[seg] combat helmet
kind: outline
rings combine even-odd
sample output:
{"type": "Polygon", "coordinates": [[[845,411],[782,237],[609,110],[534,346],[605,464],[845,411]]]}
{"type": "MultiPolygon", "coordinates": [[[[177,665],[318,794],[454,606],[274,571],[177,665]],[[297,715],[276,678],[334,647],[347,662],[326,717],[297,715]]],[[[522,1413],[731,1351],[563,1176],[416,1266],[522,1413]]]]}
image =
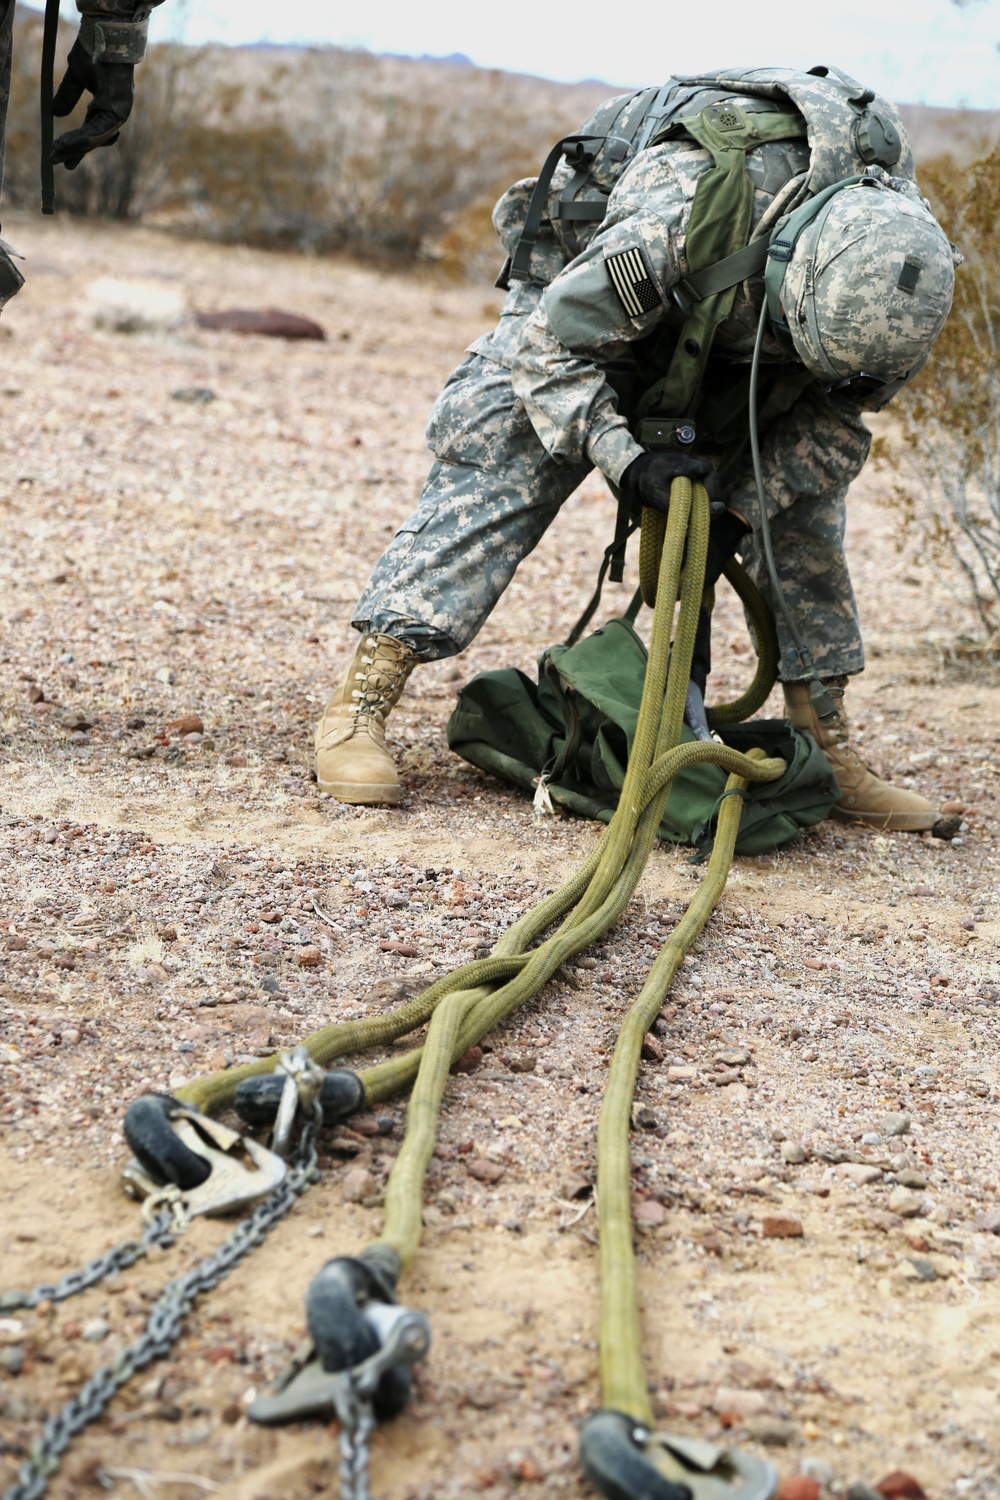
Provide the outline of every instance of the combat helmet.
{"type": "Polygon", "coordinates": [[[950,309],[954,284],[953,250],[947,238],[913,185],[874,167],[825,189],[775,227],[764,274],[771,320],[785,330],[803,364],[829,388],[864,379],[876,385],[902,380],[922,365],[950,309]]]}

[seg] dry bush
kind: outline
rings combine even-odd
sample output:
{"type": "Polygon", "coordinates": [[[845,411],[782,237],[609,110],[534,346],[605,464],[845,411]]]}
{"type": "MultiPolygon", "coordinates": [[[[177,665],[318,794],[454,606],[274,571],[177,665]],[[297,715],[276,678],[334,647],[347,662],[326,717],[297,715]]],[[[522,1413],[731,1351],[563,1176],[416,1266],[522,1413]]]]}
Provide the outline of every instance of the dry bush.
{"type": "Polygon", "coordinates": [[[951,560],[991,648],[1000,642],[1000,244],[995,233],[1000,209],[1000,146],[962,170],[948,157],[924,167],[921,180],[947,233],[959,244],[967,260],[957,273],[954,306],[926,368],[897,401],[907,456],[907,484],[896,484],[896,498],[902,509],[904,534],[917,537],[930,560],[951,560]]]}

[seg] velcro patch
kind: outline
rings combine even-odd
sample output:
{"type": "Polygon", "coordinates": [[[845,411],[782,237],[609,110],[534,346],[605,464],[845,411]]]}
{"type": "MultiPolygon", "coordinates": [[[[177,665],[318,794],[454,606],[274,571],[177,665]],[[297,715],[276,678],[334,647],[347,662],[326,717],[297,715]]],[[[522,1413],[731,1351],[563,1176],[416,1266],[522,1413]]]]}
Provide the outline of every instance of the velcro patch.
{"type": "Polygon", "coordinates": [[[634,318],[661,306],[662,300],[658,290],[650,275],[644,258],[638,248],[630,248],[607,257],[605,262],[612,285],[627,315],[634,318]]]}

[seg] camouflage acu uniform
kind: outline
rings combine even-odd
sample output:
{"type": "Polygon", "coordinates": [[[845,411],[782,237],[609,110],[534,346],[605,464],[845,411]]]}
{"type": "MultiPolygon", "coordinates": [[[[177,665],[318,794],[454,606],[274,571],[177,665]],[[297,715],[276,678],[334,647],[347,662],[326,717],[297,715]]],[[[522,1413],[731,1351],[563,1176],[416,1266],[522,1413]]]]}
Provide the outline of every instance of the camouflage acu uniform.
{"type": "Polygon", "coordinates": [[[6,121],[9,103],[12,56],[12,37],[15,5],[14,0],[0,0],[0,189],[2,185],[6,121]]]}
{"type": "MultiPolygon", "coordinates": [[[[436,458],[417,508],[381,557],[355,611],[355,625],[402,637],[426,661],[456,653],[474,638],[524,557],[534,548],[558,510],[594,466],[614,483],[642,450],[630,432],[630,399],[645,360],[646,382],[658,332],[678,321],[669,292],[688,272],[684,243],[698,177],[713,163],[707,151],[689,141],[671,140],[641,152],[623,172],[610,195],[606,217],[581,252],[572,257],[550,228],[531,260],[537,284],[515,284],[495,331],[473,344],[437,400],[426,437],[436,458]],[[638,263],[651,289],[641,307],[628,307],[614,270],[638,263]]],[[[856,402],[823,393],[786,348],[770,337],[763,350],[771,383],[761,410],[764,474],[779,577],[822,675],[857,673],[864,664],[856,607],[843,548],[846,491],[867,458],[870,439],[856,402]]],[[[743,285],[713,344],[714,368],[747,364],[761,299],[743,285]]],[[[748,457],[730,451],[722,470],[725,499],[756,527],[758,505],[748,457]]],[[[773,196],[762,187],[767,146],[747,157],[755,183],[754,224],[759,223],[773,196]]],[[[743,549],[744,561],[766,596],[771,589],[755,532],[743,549]]],[[[801,671],[783,639],[782,675],[793,679],[801,671]]],[[[518,185],[500,202],[495,220],[503,237],[505,208],[525,185],[518,185]]]]}

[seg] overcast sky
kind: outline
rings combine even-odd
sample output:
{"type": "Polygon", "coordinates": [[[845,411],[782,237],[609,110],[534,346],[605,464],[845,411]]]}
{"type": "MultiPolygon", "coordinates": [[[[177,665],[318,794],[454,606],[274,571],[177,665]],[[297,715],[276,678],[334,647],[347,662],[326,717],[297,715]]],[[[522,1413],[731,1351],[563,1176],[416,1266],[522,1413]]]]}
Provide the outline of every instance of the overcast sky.
{"type": "Polygon", "coordinates": [[[569,81],[595,77],[616,85],[646,84],[672,74],[710,67],[777,64],[807,68],[818,63],[836,64],[897,100],[1000,109],[1000,0],[971,0],[960,8],[948,0],[842,0],[815,8],[805,0],[718,0],[712,5],[670,5],[668,0],[632,0],[628,6],[549,0],[506,4],[456,0],[382,0],[341,6],[326,0],[296,0],[286,7],[262,0],[168,0],[153,13],[152,36],[160,38],[178,34],[191,43],[214,41],[233,44],[262,42],[352,45],[375,51],[420,55],[466,54],[477,65],[532,73],[569,81]]]}

